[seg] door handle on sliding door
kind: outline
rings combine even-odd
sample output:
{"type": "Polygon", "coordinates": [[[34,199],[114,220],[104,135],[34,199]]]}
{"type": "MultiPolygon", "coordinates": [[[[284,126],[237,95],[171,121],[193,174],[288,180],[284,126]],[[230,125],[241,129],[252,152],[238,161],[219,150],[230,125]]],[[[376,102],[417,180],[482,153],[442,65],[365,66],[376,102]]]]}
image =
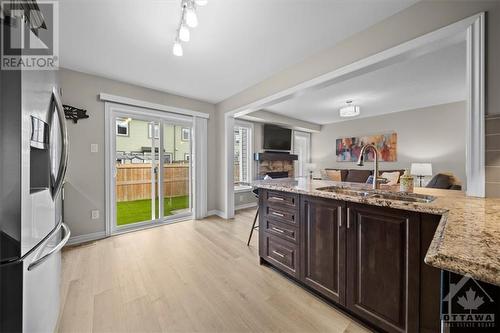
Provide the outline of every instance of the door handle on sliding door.
{"type": "Polygon", "coordinates": [[[61,191],[66,173],[68,161],[68,141],[67,128],[66,126],[64,109],[58,91],[54,86],[52,96],[58,116],[62,140],[61,144],[62,146],[59,166],[57,176],[54,181],[52,189],[52,197],[55,198],[59,193],[61,191]]]}

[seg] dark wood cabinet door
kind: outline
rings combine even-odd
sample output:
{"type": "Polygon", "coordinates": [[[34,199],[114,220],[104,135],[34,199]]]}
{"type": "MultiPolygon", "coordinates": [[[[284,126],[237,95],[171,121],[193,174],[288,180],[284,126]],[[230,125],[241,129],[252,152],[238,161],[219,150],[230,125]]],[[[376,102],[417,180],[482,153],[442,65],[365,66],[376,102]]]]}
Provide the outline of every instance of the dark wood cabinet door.
{"type": "Polygon", "coordinates": [[[264,254],[263,259],[279,269],[295,278],[299,278],[299,264],[298,249],[297,245],[265,232],[263,234],[264,254]]]}
{"type": "Polygon", "coordinates": [[[343,305],[345,301],[344,293],[345,289],[345,220],[345,203],[335,200],[304,196],[301,200],[301,262],[300,279],[304,283],[330,299],[343,305]]]}
{"type": "Polygon", "coordinates": [[[419,214],[405,211],[366,205],[348,204],[346,225],[347,229],[347,282],[346,305],[350,310],[388,332],[419,332],[419,265],[420,251],[419,228],[419,214]]]}

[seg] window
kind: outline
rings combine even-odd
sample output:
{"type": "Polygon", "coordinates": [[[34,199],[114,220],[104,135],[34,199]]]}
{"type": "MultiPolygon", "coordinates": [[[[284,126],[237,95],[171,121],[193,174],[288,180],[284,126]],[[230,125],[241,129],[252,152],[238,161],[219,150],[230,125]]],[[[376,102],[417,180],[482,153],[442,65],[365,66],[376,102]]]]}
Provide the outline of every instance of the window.
{"type": "Polygon", "coordinates": [[[184,161],[185,161],[189,162],[190,160],[190,154],[188,153],[184,153],[184,161]]]}
{"type": "Polygon", "coordinates": [[[234,181],[235,187],[241,187],[241,185],[249,185],[253,179],[252,173],[253,155],[253,145],[252,138],[253,126],[249,123],[241,123],[237,122],[234,128],[234,181]]]}
{"type": "Polygon", "coordinates": [[[310,162],[311,157],[310,154],[311,137],[310,133],[303,132],[297,131],[293,131],[293,150],[294,154],[298,155],[298,159],[295,163],[294,169],[295,171],[295,177],[304,177],[308,175],[308,170],[306,170],[306,164],[310,162]]]}
{"type": "Polygon", "coordinates": [[[173,162],[173,154],[171,153],[165,153],[164,156],[165,163],[170,164],[173,162]]]}
{"type": "Polygon", "coordinates": [[[189,141],[190,139],[190,129],[188,128],[182,128],[181,133],[181,140],[184,141],[189,141]]]}
{"type": "Polygon", "coordinates": [[[129,136],[129,128],[130,118],[125,119],[119,118],[117,118],[116,121],[116,135],[119,136],[129,136]]]}
{"type": "MultiPolygon", "coordinates": [[[[154,124],[154,137],[155,139],[159,139],[160,137],[160,125],[158,124],[154,124]]],[[[149,123],[148,126],[148,137],[150,140],[153,136],[153,123],[149,123]]]]}

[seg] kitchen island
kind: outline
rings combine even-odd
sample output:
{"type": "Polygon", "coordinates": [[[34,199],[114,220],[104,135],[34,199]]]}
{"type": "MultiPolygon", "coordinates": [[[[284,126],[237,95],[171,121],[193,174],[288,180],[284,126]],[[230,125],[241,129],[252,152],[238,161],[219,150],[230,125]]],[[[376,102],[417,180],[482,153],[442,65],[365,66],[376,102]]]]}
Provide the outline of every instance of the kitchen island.
{"type": "Polygon", "coordinates": [[[261,263],[271,265],[312,291],[377,329],[390,332],[439,332],[440,278],[441,269],[469,275],[479,280],[500,285],[500,224],[500,200],[469,198],[458,192],[427,189],[416,189],[419,194],[401,199],[400,195],[392,196],[384,192],[372,191],[364,184],[318,181],[301,178],[260,181],[253,184],[259,188],[260,235],[259,248],[261,263]]]}

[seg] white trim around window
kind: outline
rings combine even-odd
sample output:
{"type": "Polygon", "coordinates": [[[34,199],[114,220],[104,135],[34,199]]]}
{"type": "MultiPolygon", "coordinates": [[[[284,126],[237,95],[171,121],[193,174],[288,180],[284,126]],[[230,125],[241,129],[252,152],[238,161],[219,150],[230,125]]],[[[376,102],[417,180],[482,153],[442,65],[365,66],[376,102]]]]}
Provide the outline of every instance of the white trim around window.
{"type": "Polygon", "coordinates": [[[298,155],[298,160],[294,162],[295,166],[294,171],[296,177],[302,177],[307,176],[307,173],[305,167],[306,164],[311,162],[311,133],[300,131],[294,130],[292,134],[293,139],[292,141],[293,145],[292,150],[294,154],[298,155]],[[304,152],[300,152],[297,148],[297,139],[302,139],[306,141],[305,155],[304,157],[304,152]]]}
{"type": "MultiPolygon", "coordinates": [[[[234,127],[240,127],[248,129],[248,138],[247,155],[246,160],[247,158],[248,174],[248,183],[252,182],[255,178],[254,169],[254,163],[253,159],[255,142],[254,144],[254,124],[250,122],[239,120],[235,120],[234,127]]],[[[234,134],[232,139],[234,140],[234,134]]],[[[234,141],[233,143],[234,146],[234,141]]],[[[235,188],[236,190],[236,185],[235,188]]]]}
{"type": "Polygon", "coordinates": [[[100,93],[99,98],[101,101],[118,103],[118,104],[134,106],[153,110],[169,112],[184,115],[209,119],[209,114],[207,113],[171,106],[154,103],[115,95],[104,93],[100,93]]]}
{"type": "MultiPolygon", "coordinates": [[[[207,117],[202,117],[182,115],[174,112],[167,112],[160,110],[145,109],[139,106],[132,106],[129,104],[122,104],[107,102],[105,104],[105,144],[106,192],[106,236],[129,230],[121,227],[119,231],[114,224],[114,208],[115,202],[113,185],[114,171],[114,144],[116,136],[114,126],[111,125],[115,118],[122,113],[129,114],[139,118],[145,115],[149,118],[153,118],[162,121],[166,121],[187,127],[192,126],[192,137],[191,146],[192,170],[190,170],[190,187],[192,190],[192,212],[188,213],[184,216],[179,215],[179,218],[189,219],[192,218],[200,219],[207,216],[207,167],[208,163],[207,144],[208,139],[207,124],[207,117]]],[[[136,223],[133,228],[142,227],[141,223],[136,223]]],[[[162,142],[160,139],[160,151],[163,151],[162,142]]],[[[159,225],[164,222],[152,224],[152,226],[159,225]]]]}

